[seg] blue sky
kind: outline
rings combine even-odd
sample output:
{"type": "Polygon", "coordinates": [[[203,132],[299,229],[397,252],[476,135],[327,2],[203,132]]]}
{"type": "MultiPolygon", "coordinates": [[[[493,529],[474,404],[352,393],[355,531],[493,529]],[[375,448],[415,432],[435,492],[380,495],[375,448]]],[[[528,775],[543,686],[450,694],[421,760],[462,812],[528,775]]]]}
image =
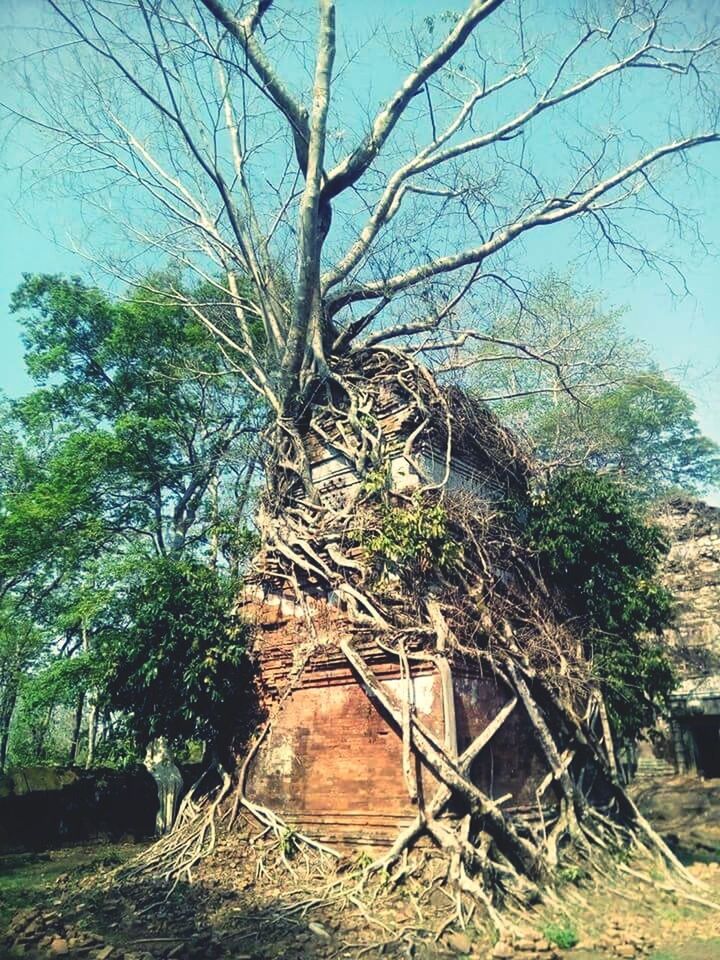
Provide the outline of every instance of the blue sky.
{"type": "MultiPolygon", "coordinates": [[[[705,252],[687,242],[677,245],[691,295],[680,297],[670,292],[664,279],[651,272],[631,273],[615,262],[575,261],[562,231],[529,242],[528,255],[535,270],[574,268],[583,283],[600,291],[610,306],[628,306],[626,324],[629,332],[649,343],[659,365],[671,373],[696,401],[700,424],[707,434],[720,442],[720,319],[717,312],[720,301],[720,146],[704,148],[699,158],[706,172],[688,185],[678,180],[674,185],[694,209],[709,251],[705,252]]],[[[8,310],[9,297],[24,272],[57,272],[89,275],[88,264],[70,248],[69,234],[83,229],[72,202],[53,200],[41,191],[25,194],[19,172],[4,172],[0,188],[0,388],[12,396],[24,391],[29,385],[23,369],[21,344],[16,326],[8,310]]],[[[366,0],[360,5],[339,2],[340,11],[349,29],[365,29],[375,21],[391,30],[402,25],[410,9],[418,19],[430,12],[464,5],[433,0],[415,0],[390,7],[380,0],[366,0]]],[[[354,69],[360,83],[365,78],[379,94],[394,84],[392,64],[375,59],[365,64],[361,58],[354,69]]],[[[39,6],[39,0],[9,0],[0,16],[0,47],[8,48],[9,27],[16,26],[39,6]]],[[[16,144],[4,142],[5,159],[11,166],[16,144]]],[[[92,240],[103,244],[102,226],[92,240]]],[[[0,48],[0,60],[8,56],[0,48]]],[[[23,136],[19,128],[13,136],[23,136]]]]}

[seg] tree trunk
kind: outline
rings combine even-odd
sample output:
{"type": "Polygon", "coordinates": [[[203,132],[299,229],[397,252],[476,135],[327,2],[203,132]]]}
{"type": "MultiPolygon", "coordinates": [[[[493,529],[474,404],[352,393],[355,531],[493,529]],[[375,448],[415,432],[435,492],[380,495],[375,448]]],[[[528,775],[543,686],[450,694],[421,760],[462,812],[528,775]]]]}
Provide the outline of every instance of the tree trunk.
{"type": "Polygon", "coordinates": [[[5,771],[10,730],[13,715],[17,700],[17,684],[11,689],[6,688],[3,695],[2,706],[0,710],[0,773],[5,771]]]}
{"type": "Polygon", "coordinates": [[[94,762],[97,731],[98,715],[98,707],[96,691],[91,691],[88,697],[89,706],[88,717],[87,752],[85,768],[90,769],[94,762]]]}
{"type": "MultiPolygon", "coordinates": [[[[88,706],[88,718],[87,751],[85,768],[90,769],[94,762],[98,720],[98,693],[96,689],[92,688],[88,692],[87,696],[88,706]]],[[[87,626],[83,621],[81,628],[82,634],[83,651],[88,654],[90,650],[90,641],[87,626]]]]}
{"type": "Polygon", "coordinates": [[[79,762],[80,737],[85,697],[83,690],[78,693],[74,717],[70,748],[70,762],[75,765],[79,762]]]}

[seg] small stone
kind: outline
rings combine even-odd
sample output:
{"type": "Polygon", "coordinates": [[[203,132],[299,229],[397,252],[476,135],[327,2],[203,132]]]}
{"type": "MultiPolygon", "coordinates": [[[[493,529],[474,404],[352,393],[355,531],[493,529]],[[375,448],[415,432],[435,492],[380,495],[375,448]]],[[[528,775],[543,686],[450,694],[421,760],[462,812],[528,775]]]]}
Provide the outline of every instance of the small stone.
{"type": "Polygon", "coordinates": [[[432,907],[440,909],[447,908],[449,901],[448,896],[439,889],[434,888],[431,892],[428,898],[428,901],[432,907]]]}
{"type": "Polygon", "coordinates": [[[112,945],[107,945],[100,949],[95,955],[96,960],[107,960],[113,954],[114,948],[112,945]]]}
{"type": "Polygon", "coordinates": [[[313,921],[308,924],[308,929],[314,934],[322,939],[330,940],[331,938],[329,933],[322,925],[318,923],[313,921]]]}
{"type": "Polygon", "coordinates": [[[533,939],[523,939],[517,941],[515,945],[516,949],[523,952],[532,952],[536,950],[536,945],[533,939]]]}
{"type": "Polygon", "coordinates": [[[634,947],[628,944],[624,944],[617,947],[615,952],[619,957],[624,958],[628,958],[628,959],[636,957],[636,951],[634,947]]]}
{"type": "Polygon", "coordinates": [[[467,934],[460,932],[450,934],[447,938],[448,947],[457,953],[462,954],[467,954],[471,952],[473,944],[467,934]]]}
{"type": "Polygon", "coordinates": [[[65,938],[55,937],[50,944],[50,951],[54,956],[65,955],[69,953],[68,941],[65,938]]]}
{"type": "Polygon", "coordinates": [[[490,956],[495,960],[513,960],[514,954],[513,948],[506,943],[500,942],[493,947],[490,956]]]}

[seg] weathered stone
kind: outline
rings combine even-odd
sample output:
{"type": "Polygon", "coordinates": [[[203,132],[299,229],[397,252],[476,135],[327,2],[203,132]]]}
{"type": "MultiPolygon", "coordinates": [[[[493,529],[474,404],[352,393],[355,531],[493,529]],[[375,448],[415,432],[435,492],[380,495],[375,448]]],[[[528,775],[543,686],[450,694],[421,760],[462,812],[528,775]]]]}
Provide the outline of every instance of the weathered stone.
{"type": "Polygon", "coordinates": [[[635,948],[631,945],[627,944],[623,944],[616,947],[615,951],[618,956],[622,958],[634,958],[637,952],[635,948]]]}
{"type": "Polygon", "coordinates": [[[68,954],[69,950],[68,942],[65,938],[55,937],[50,944],[50,950],[52,954],[56,956],[68,954]]]}
{"type": "Polygon", "coordinates": [[[513,948],[509,945],[507,943],[499,942],[492,948],[490,955],[494,960],[513,960],[515,954],[513,948]]]}
{"type": "Polygon", "coordinates": [[[111,945],[106,945],[97,952],[95,956],[97,960],[106,960],[113,955],[114,951],[114,947],[111,945]]]}
{"type": "Polygon", "coordinates": [[[330,933],[320,924],[316,922],[310,922],[308,925],[308,929],[319,938],[327,940],[331,939],[330,933]]]}
{"type": "Polygon", "coordinates": [[[457,953],[462,954],[467,954],[471,952],[473,945],[471,940],[464,932],[457,932],[450,934],[447,938],[448,947],[457,953]]]}

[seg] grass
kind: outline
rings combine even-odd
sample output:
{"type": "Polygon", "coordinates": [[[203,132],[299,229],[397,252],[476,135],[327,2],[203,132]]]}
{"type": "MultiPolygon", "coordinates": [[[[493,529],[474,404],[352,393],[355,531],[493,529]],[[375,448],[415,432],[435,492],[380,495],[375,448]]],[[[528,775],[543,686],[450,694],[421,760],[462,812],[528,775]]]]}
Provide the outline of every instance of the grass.
{"type": "Polygon", "coordinates": [[[551,923],[544,928],[543,933],[546,939],[561,949],[570,949],[576,945],[579,941],[579,936],[574,926],[568,922],[562,923],[551,923]]]}
{"type": "Polygon", "coordinates": [[[15,913],[22,909],[44,903],[53,898],[57,878],[63,874],[85,872],[102,865],[109,866],[120,863],[139,849],[127,845],[119,846],[105,843],[88,846],[80,846],[40,853],[24,853],[0,855],[0,931],[6,930],[9,922],[15,913]]]}

